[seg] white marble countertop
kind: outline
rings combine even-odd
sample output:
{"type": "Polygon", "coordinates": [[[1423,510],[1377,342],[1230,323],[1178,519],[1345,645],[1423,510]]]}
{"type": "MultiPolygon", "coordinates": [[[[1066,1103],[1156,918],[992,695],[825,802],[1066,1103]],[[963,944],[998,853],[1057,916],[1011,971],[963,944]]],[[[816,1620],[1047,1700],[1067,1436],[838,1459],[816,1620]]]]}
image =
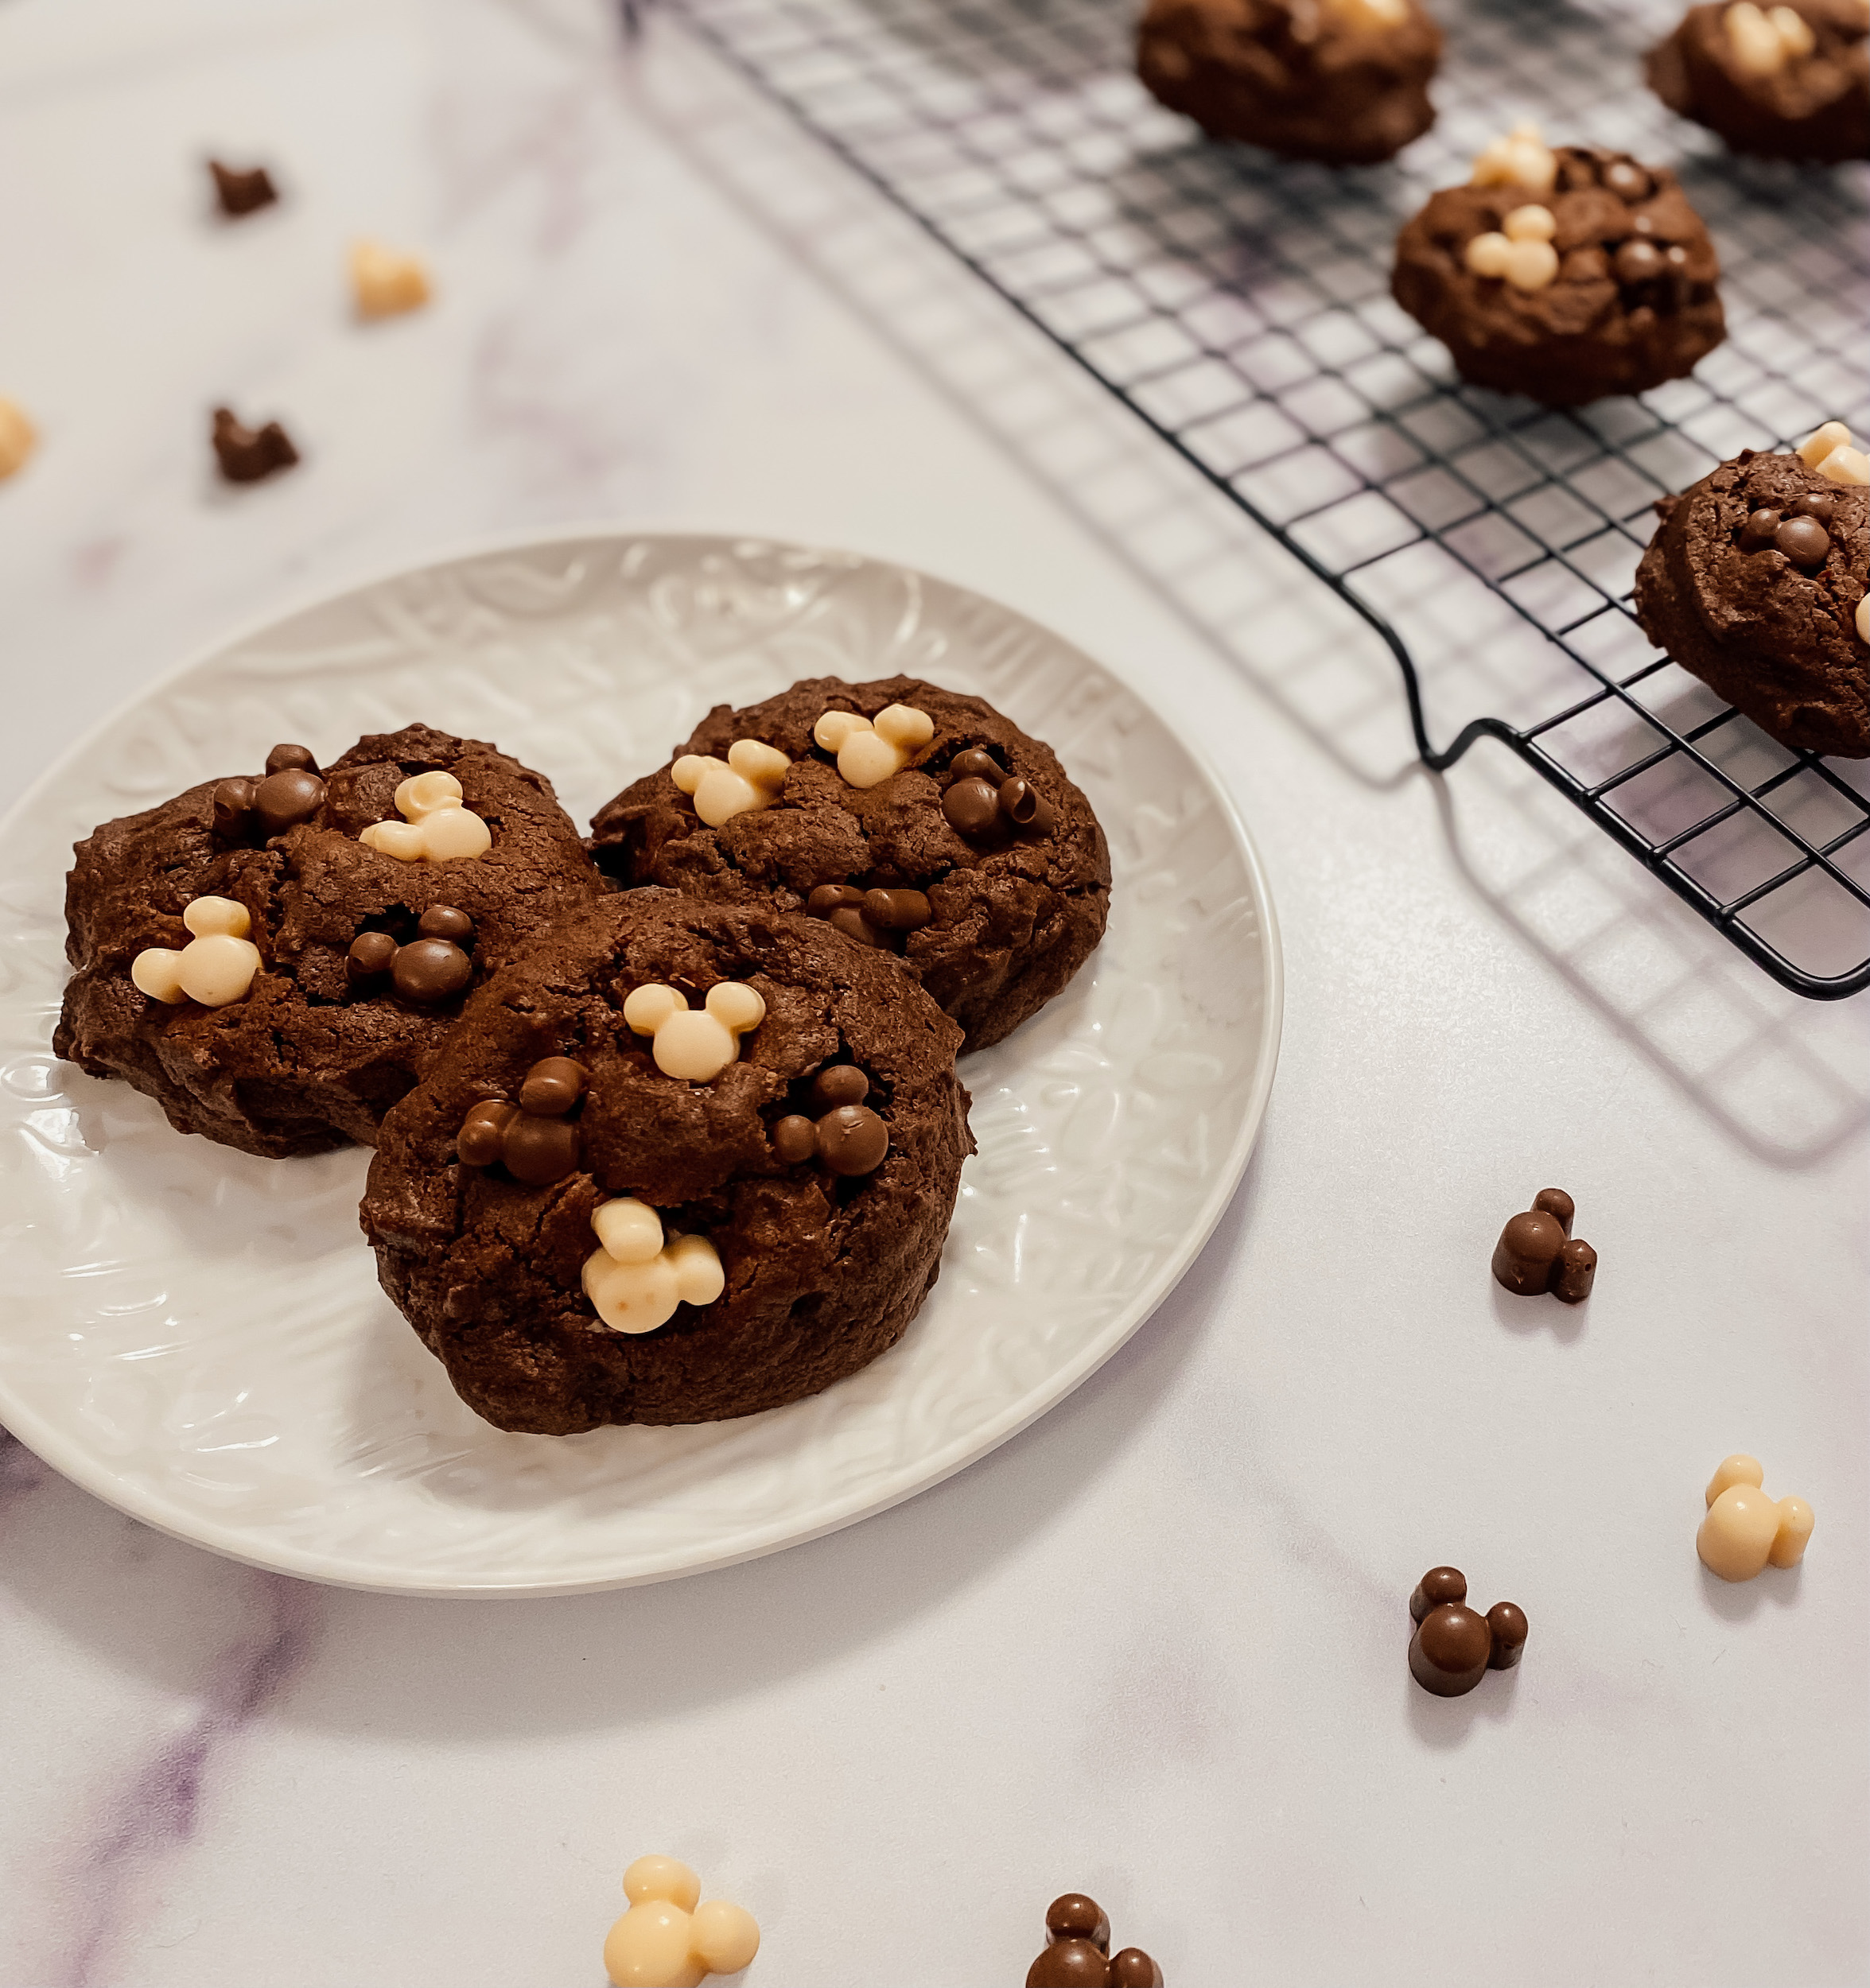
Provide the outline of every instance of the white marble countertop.
{"type": "Polygon", "coordinates": [[[0,1452],[0,1982],[595,1986],[624,1863],[667,1848],[760,1916],[767,1988],[985,1988],[1022,1981],[1056,1892],[1089,1889],[1177,1987],[1439,1982],[1463,1964],[1518,1983],[1849,1984],[1870,1972],[1865,1316],[1870,1010],[1783,996],[1516,764],[1483,747],[1444,785],[1414,765],[1392,665],[1355,623],[998,306],[663,23],[626,63],[593,0],[5,0],[0,6],[0,388],[33,414],[42,450],[0,493],[0,802],[148,675],[289,602],[498,533],[566,521],[745,529],[896,557],[1003,598],[1088,647],[1202,737],[1266,854],[1289,954],[1284,1059],[1260,1148],[1233,1208],[1184,1283],[1122,1356],[1037,1426],[958,1478],[878,1520],[754,1565],[606,1598],[450,1606],[305,1587],[159,1538],[61,1482],[17,1444],[0,1452]],[[1416,1691],[1403,1666],[1409,1586],[1440,1560],[1531,1617],[1523,1668],[1452,1703],[1416,1691]],[[1729,1590],[1694,1559],[1702,1482],[1737,1447],[1819,1513],[1806,1566],[1729,1590]],[[1547,1180],[1573,1190],[1604,1272],[1581,1314],[1496,1296],[1485,1260],[1503,1214],[1547,1180]],[[358,231],[423,247],[438,280],[431,310],[363,331],[343,311],[341,250],[358,231]],[[285,417],[307,460],[273,485],[228,493],[208,474],[206,408],[285,417]],[[205,219],[201,155],[210,148],[273,164],[287,200],[235,231],[205,219]]]}

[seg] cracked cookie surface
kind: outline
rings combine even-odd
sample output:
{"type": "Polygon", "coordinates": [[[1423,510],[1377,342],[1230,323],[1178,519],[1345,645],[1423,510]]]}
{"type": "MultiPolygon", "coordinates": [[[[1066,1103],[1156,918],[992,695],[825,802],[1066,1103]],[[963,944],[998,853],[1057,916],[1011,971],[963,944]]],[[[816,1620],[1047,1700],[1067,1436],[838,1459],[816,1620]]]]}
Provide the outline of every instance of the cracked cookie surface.
{"type": "Polygon", "coordinates": [[[961,1034],[892,955],[856,946],[820,921],[783,913],[768,903],[717,904],[653,887],[616,894],[562,920],[476,992],[422,1083],[384,1119],[361,1213],[384,1287],[478,1414],[504,1429],[566,1435],[608,1423],[704,1422],[752,1413],[813,1395],[865,1365],[900,1338],[934,1283],[971,1136],[954,1062],[961,1034]],[[582,1280],[595,1244],[593,1215],[617,1197],[654,1209],[669,1237],[702,1237],[718,1257],[725,1283],[713,1303],[677,1305],[667,1322],[645,1332],[606,1330],[582,1280]],[[546,1185],[527,1186],[496,1163],[464,1164],[457,1142],[469,1116],[519,1094],[542,1058],[566,1058],[580,1068],[574,1166],[546,1185]],[[628,996],[646,985],[675,986],[698,1005],[723,980],[746,985],[764,1003],[762,1020],[741,1039],[738,1056],[706,1083],[669,1077],[657,1066],[651,1039],[624,1019],[628,996]],[[787,1159],[774,1129],[807,1108],[814,1078],[846,1065],[863,1074],[866,1102],[888,1128],[887,1152],[859,1175],[838,1174],[811,1150],[787,1159]]]}
{"type": "Polygon", "coordinates": [[[716,706],[667,767],[632,783],[597,813],[590,845],[599,865],[623,883],[665,885],[712,903],[768,903],[782,911],[804,911],[814,889],[831,885],[926,893],[931,918],[889,941],[942,1008],[962,1025],[969,1051],[998,1042],[1062,989],[1101,940],[1107,917],[1111,876],[1108,844],[1089,802],[1051,751],[983,701],[906,676],[853,685],[833,677],[802,681],[778,696],[742,709],[716,706]],[[791,762],[772,804],[708,827],[671,770],[684,753],[725,758],[734,742],[748,738],[777,749],[791,762]],[[901,769],[866,790],[849,785],[813,731],[827,710],[853,711],[869,719],[898,704],[927,713],[934,733],[901,769]],[[985,751],[1009,778],[1024,779],[1056,815],[1044,835],[996,829],[970,839],[943,811],[953,761],[970,751],[985,751]]]}
{"type": "Polygon", "coordinates": [[[119,1077],[160,1103],[174,1127],[261,1156],[278,1157],[373,1140],[382,1113],[408,1089],[461,1008],[462,992],[436,1002],[406,999],[393,979],[356,984],[347,963],[353,942],[367,932],[414,942],[424,911],[450,907],[471,920],[472,980],[478,980],[522,947],[543,922],[608,891],[545,779],[491,746],[418,725],[364,738],[322,772],[324,796],[311,817],[270,837],[255,829],[216,829],[216,782],[206,782],[150,810],[104,824],[77,846],[67,887],[68,982],[53,1048],[94,1075],[119,1077]],[[186,943],[183,909],[203,895],[224,896],[246,907],[262,961],[247,998],[217,1008],[154,1000],[138,990],[130,971],[140,950],[186,943]],[[394,796],[404,779],[430,771],[451,773],[493,834],[487,854],[457,862],[403,862],[359,842],[364,827],[398,817],[394,796]]]}

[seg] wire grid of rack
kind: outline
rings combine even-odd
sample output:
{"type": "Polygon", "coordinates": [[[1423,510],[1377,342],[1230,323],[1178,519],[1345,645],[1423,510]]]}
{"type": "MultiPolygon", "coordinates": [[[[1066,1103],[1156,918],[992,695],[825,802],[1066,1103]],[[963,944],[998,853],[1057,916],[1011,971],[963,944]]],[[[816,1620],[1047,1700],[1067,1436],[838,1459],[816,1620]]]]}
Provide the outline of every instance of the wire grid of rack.
{"type": "Polygon", "coordinates": [[[1862,173],[1748,165],[1670,117],[1640,83],[1640,50],[1674,18],[1674,1],[1440,0],[1447,41],[1434,130],[1390,168],[1335,173],[1206,140],[1150,99],[1134,78],[1130,0],[671,0],[703,40],[956,255],[1368,619],[1400,663],[1418,751],[1440,772],[1483,736],[1504,743],[1775,978],[1803,996],[1834,999],[1870,986],[1870,793],[1861,767],[1783,751],[1652,649],[1629,614],[1629,592],[1658,494],[1681,488],[1738,448],[1786,446],[1829,417],[1870,427],[1860,332],[1870,316],[1862,173]],[[1520,114],[1538,117],[1553,140],[1608,143],[1676,165],[1720,248],[1730,336],[1689,382],[1563,414],[1468,387],[1388,294],[1395,230],[1433,187],[1464,180],[1474,151],[1520,114]],[[1443,747],[1433,744],[1424,687],[1457,627],[1487,621],[1475,588],[1538,654],[1502,642],[1490,701],[1521,708],[1468,718],[1443,747]]]}

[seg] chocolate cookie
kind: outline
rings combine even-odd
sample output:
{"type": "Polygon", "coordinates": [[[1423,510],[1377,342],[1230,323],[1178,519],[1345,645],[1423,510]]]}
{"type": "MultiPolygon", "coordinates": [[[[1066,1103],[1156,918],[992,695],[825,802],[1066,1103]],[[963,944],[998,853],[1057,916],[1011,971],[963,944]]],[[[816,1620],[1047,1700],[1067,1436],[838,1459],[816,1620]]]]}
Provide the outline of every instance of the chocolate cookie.
{"type": "Polygon", "coordinates": [[[1525,127],[1483,153],[1472,184],[1437,192],[1398,235],[1392,288],[1398,302],[1448,347],[1462,376],[1475,383],[1562,407],[1611,394],[1638,393],[1687,373],[1726,336],[1716,254],[1706,228],[1670,173],[1616,153],[1571,146],[1549,149],[1525,127]]]}
{"type": "Polygon", "coordinates": [[[78,846],[67,887],[68,954],[73,966],[53,1046],[94,1075],[120,1077],[158,1101],[176,1128],[266,1157],[315,1151],[351,1140],[371,1144],[382,1113],[406,1091],[456,1016],[469,987],[523,947],[542,922],[607,891],[545,779],[488,745],[417,726],[362,740],[323,773],[304,747],[276,747],[263,776],[206,782],[149,810],[105,824],[78,846]]]}
{"type": "Polygon", "coordinates": [[[1441,32],[1417,0],[1150,0],[1139,30],[1137,68],[1143,83],[1166,107],[1193,118],[1210,138],[1243,140],[1286,157],[1338,165],[1376,163],[1387,159],[1429,128],[1435,117],[1425,89],[1440,61],[1441,32]]]}
{"type": "Polygon", "coordinates": [[[1658,502],[1662,522],[1638,568],[1635,612],[1650,639],[1786,747],[1852,758],[1870,757],[1870,641],[1866,641],[1865,573],[1870,561],[1870,488],[1833,481],[1794,454],[1745,452],[1716,468],[1684,494],[1658,502]]]}
{"type": "Polygon", "coordinates": [[[1672,110],[1716,132],[1732,151],[1765,157],[1829,162],[1870,158],[1870,14],[1859,0],[1798,0],[1794,6],[1700,5],[1691,6],[1674,32],[1648,54],[1646,67],[1650,87],[1672,110]]]}
{"type": "Polygon", "coordinates": [[[506,1430],[565,1435],[607,1423],[703,1422],[750,1414],[812,1395],[863,1367],[900,1337],[933,1283],[970,1139],[954,1059],[961,1035],[892,955],[856,949],[825,924],[763,904],[716,905],[666,890],[616,895],[561,920],[477,992],[422,1081],[384,1120],[361,1212],[384,1285],[476,1412],[506,1430]]]}
{"type": "Polygon", "coordinates": [[[900,677],[853,685],[833,677],[808,681],[752,708],[713,709],[671,766],[636,782],[598,812],[590,845],[600,865],[626,884],[667,884],[713,903],[764,903],[826,918],[859,942],[900,953],[943,1010],[963,1026],[967,1050],[997,1043],[1063,988],[1102,936],[1111,876],[1107,843],[1088,802],[1049,750],[981,700],[900,677]],[[870,728],[892,726],[892,708],[906,712],[900,746],[870,728]],[[853,722],[860,737],[840,747],[824,742],[853,722]],[[713,760],[719,770],[697,774],[683,760],[713,760]],[[720,763],[737,755],[748,772],[720,763]]]}

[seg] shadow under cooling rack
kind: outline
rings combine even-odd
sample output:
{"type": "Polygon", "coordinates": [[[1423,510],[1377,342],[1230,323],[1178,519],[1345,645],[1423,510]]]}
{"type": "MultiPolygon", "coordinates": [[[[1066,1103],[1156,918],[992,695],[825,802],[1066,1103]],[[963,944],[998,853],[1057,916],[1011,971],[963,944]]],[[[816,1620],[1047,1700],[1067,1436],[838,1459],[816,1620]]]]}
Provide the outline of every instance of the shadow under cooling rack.
{"type": "Polygon", "coordinates": [[[1434,130],[1392,166],[1338,173],[1206,140],[1151,100],[1133,76],[1131,0],[670,0],[706,42],[962,260],[1372,623],[1398,658],[1421,757],[1441,771],[1482,736],[1505,744],[1784,986],[1822,999],[1870,986],[1870,783],[1860,766],[1785,751],[1650,646],[1628,610],[1657,496],[1682,488],[1742,447],[1783,447],[1831,417],[1870,428],[1870,385],[1859,349],[1870,301],[1862,169],[1806,170],[1738,161],[1670,116],[1641,84],[1640,52],[1673,21],[1677,2],[1472,0],[1437,6],[1448,36],[1434,130]],[[1468,386],[1388,293],[1395,231],[1435,187],[1463,181],[1479,147],[1518,116],[1534,117],[1555,140],[1609,144],[1675,165],[1720,247],[1729,337],[1685,382],[1564,414],[1468,386]]]}

